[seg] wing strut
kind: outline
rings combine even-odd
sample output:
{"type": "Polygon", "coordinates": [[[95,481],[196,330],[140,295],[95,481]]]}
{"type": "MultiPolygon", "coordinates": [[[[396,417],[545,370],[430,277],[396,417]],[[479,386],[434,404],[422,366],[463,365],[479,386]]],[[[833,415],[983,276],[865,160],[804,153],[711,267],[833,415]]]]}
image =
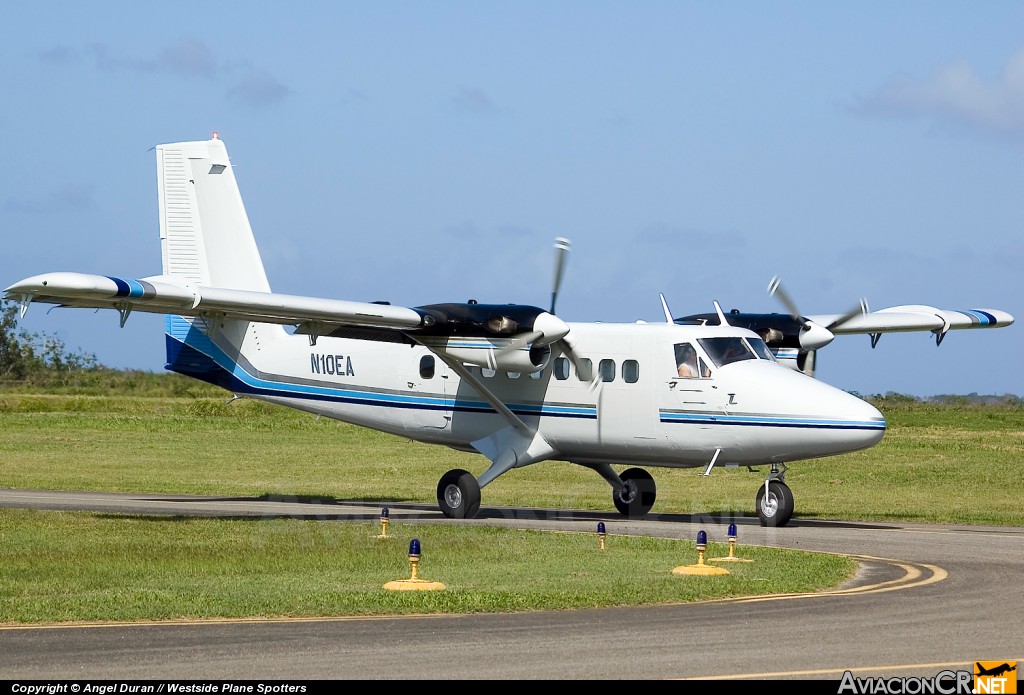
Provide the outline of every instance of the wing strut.
{"type": "Polygon", "coordinates": [[[464,380],[471,384],[480,395],[518,431],[526,436],[535,433],[514,413],[467,369],[463,366],[461,362],[441,352],[436,352],[435,354],[464,380]]]}

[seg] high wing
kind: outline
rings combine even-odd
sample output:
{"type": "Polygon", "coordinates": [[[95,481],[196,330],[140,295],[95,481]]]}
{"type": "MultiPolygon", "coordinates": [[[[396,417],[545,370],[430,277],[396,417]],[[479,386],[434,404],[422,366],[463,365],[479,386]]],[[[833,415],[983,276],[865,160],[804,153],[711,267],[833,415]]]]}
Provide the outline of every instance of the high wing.
{"type": "Polygon", "coordinates": [[[821,326],[833,325],[829,330],[834,334],[868,334],[875,335],[892,332],[930,331],[936,335],[936,339],[939,343],[949,330],[1006,327],[1014,322],[1013,316],[1003,311],[992,309],[945,310],[925,305],[902,305],[857,315],[844,321],[839,320],[844,316],[839,314],[817,315],[807,315],[807,319],[821,326]]]}
{"type": "MultiPolygon", "coordinates": [[[[851,334],[868,334],[871,338],[871,346],[875,347],[883,333],[925,331],[933,332],[938,346],[950,330],[963,329],[996,328],[1008,326],[1014,322],[1014,317],[1005,311],[990,309],[945,310],[925,305],[901,305],[874,311],[869,311],[866,299],[844,314],[803,315],[776,276],[768,284],[768,293],[782,301],[789,313],[750,313],[733,310],[723,318],[732,326],[747,328],[759,334],[780,361],[809,375],[814,376],[817,351],[826,346],[838,335],[851,334]]],[[[696,323],[717,324],[722,320],[717,314],[705,313],[674,319],[679,323],[696,323]]]]}
{"type": "Polygon", "coordinates": [[[70,272],[52,272],[27,278],[6,288],[5,298],[21,302],[23,314],[31,301],[78,308],[111,308],[121,313],[122,325],[132,311],[179,315],[210,319],[214,317],[290,325],[312,335],[325,334],[342,326],[348,326],[395,330],[421,328],[432,324],[435,320],[428,313],[386,304],[358,302],[274,293],[193,285],[178,278],[166,276],[147,277],[139,280],[70,272]]]}
{"type": "Polygon", "coordinates": [[[361,302],[196,285],[175,277],[164,275],[135,279],[70,272],[53,272],[29,277],[6,288],[5,297],[21,303],[23,316],[32,302],[75,308],[110,308],[119,312],[122,327],[133,311],[201,318],[207,325],[215,321],[238,320],[294,326],[296,333],[308,335],[311,344],[324,335],[382,341],[420,343],[443,357],[449,357],[484,367],[530,372],[543,368],[552,344],[561,341],[561,349],[573,357],[569,326],[555,315],[537,307],[522,305],[498,305],[471,303],[436,304],[410,308],[375,302],[361,302]]]}

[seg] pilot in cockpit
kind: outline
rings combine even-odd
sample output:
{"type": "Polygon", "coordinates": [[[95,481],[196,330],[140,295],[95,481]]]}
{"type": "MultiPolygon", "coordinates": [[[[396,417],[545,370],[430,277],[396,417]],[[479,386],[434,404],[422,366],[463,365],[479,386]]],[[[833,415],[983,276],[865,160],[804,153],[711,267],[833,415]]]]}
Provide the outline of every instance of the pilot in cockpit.
{"type": "Polygon", "coordinates": [[[679,377],[694,378],[698,377],[697,356],[695,350],[690,344],[680,344],[675,346],[676,350],[677,371],[679,377]]]}

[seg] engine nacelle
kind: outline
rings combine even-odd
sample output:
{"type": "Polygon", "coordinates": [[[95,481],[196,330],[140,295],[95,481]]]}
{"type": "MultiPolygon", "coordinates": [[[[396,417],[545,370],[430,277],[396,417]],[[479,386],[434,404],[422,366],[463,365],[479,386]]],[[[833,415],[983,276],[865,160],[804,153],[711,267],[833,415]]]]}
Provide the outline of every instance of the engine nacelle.
{"type": "Polygon", "coordinates": [[[530,373],[539,371],[546,367],[551,357],[550,346],[529,345],[518,347],[508,339],[486,339],[480,338],[468,339],[456,337],[425,337],[420,340],[433,351],[446,355],[465,364],[471,364],[486,369],[507,372],[530,373]]]}

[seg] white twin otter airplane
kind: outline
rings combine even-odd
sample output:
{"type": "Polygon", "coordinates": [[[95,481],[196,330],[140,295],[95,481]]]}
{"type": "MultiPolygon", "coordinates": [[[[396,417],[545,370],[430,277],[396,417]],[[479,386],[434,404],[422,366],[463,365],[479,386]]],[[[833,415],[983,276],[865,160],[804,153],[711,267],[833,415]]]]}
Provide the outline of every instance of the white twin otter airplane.
{"type": "Polygon", "coordinates": [[[645,516],[655,504],[656,484],[645,468],[701,468],[706,475],[716,466],[768,466],[770,471],[756,492],[755,507],[763,525],[784,526],[792,517],[795,501],[783,478],[788,462],[841,454],[873,446],[883,438],[886,420],[872,404],[813,378],[815,352],[839,334],[869,333],[873,346],[884,331],[932,331],[939,343],[950,329],[1007,327],[1015,320],[1007,313],[990,309],[953,311],[914,305],[825,316],[801,317],[776,280],[769,289],[787,304],[790,314],[724,314],[716,302],[714,313],[673,319],[662,296],[665,323],[577,323],[564,321],[553,312],[569,242],[556,240],[556,270],[551,309],[509,304],[452,303],[407,307],[272,293],[223,141],[211,140],[157,146],[162,274],[136,279],[66,272],[38,274],[6,287],[6,298],[21,302],[23,314],[32,301],[81,308],[112,308],[119,312],[122,327],[132,310],[166,314],[167,369],[223,387],[237,396],[255,398],[417,440],[482,454],[491,464],[479,477],[464,470],[447,471],[437,485],[438,506],[447,517],[472,518],[480,511],[481,489],[512,469],[552,459],[592,469],[611,485],[613,506],[626,517],[645,516]]]}

